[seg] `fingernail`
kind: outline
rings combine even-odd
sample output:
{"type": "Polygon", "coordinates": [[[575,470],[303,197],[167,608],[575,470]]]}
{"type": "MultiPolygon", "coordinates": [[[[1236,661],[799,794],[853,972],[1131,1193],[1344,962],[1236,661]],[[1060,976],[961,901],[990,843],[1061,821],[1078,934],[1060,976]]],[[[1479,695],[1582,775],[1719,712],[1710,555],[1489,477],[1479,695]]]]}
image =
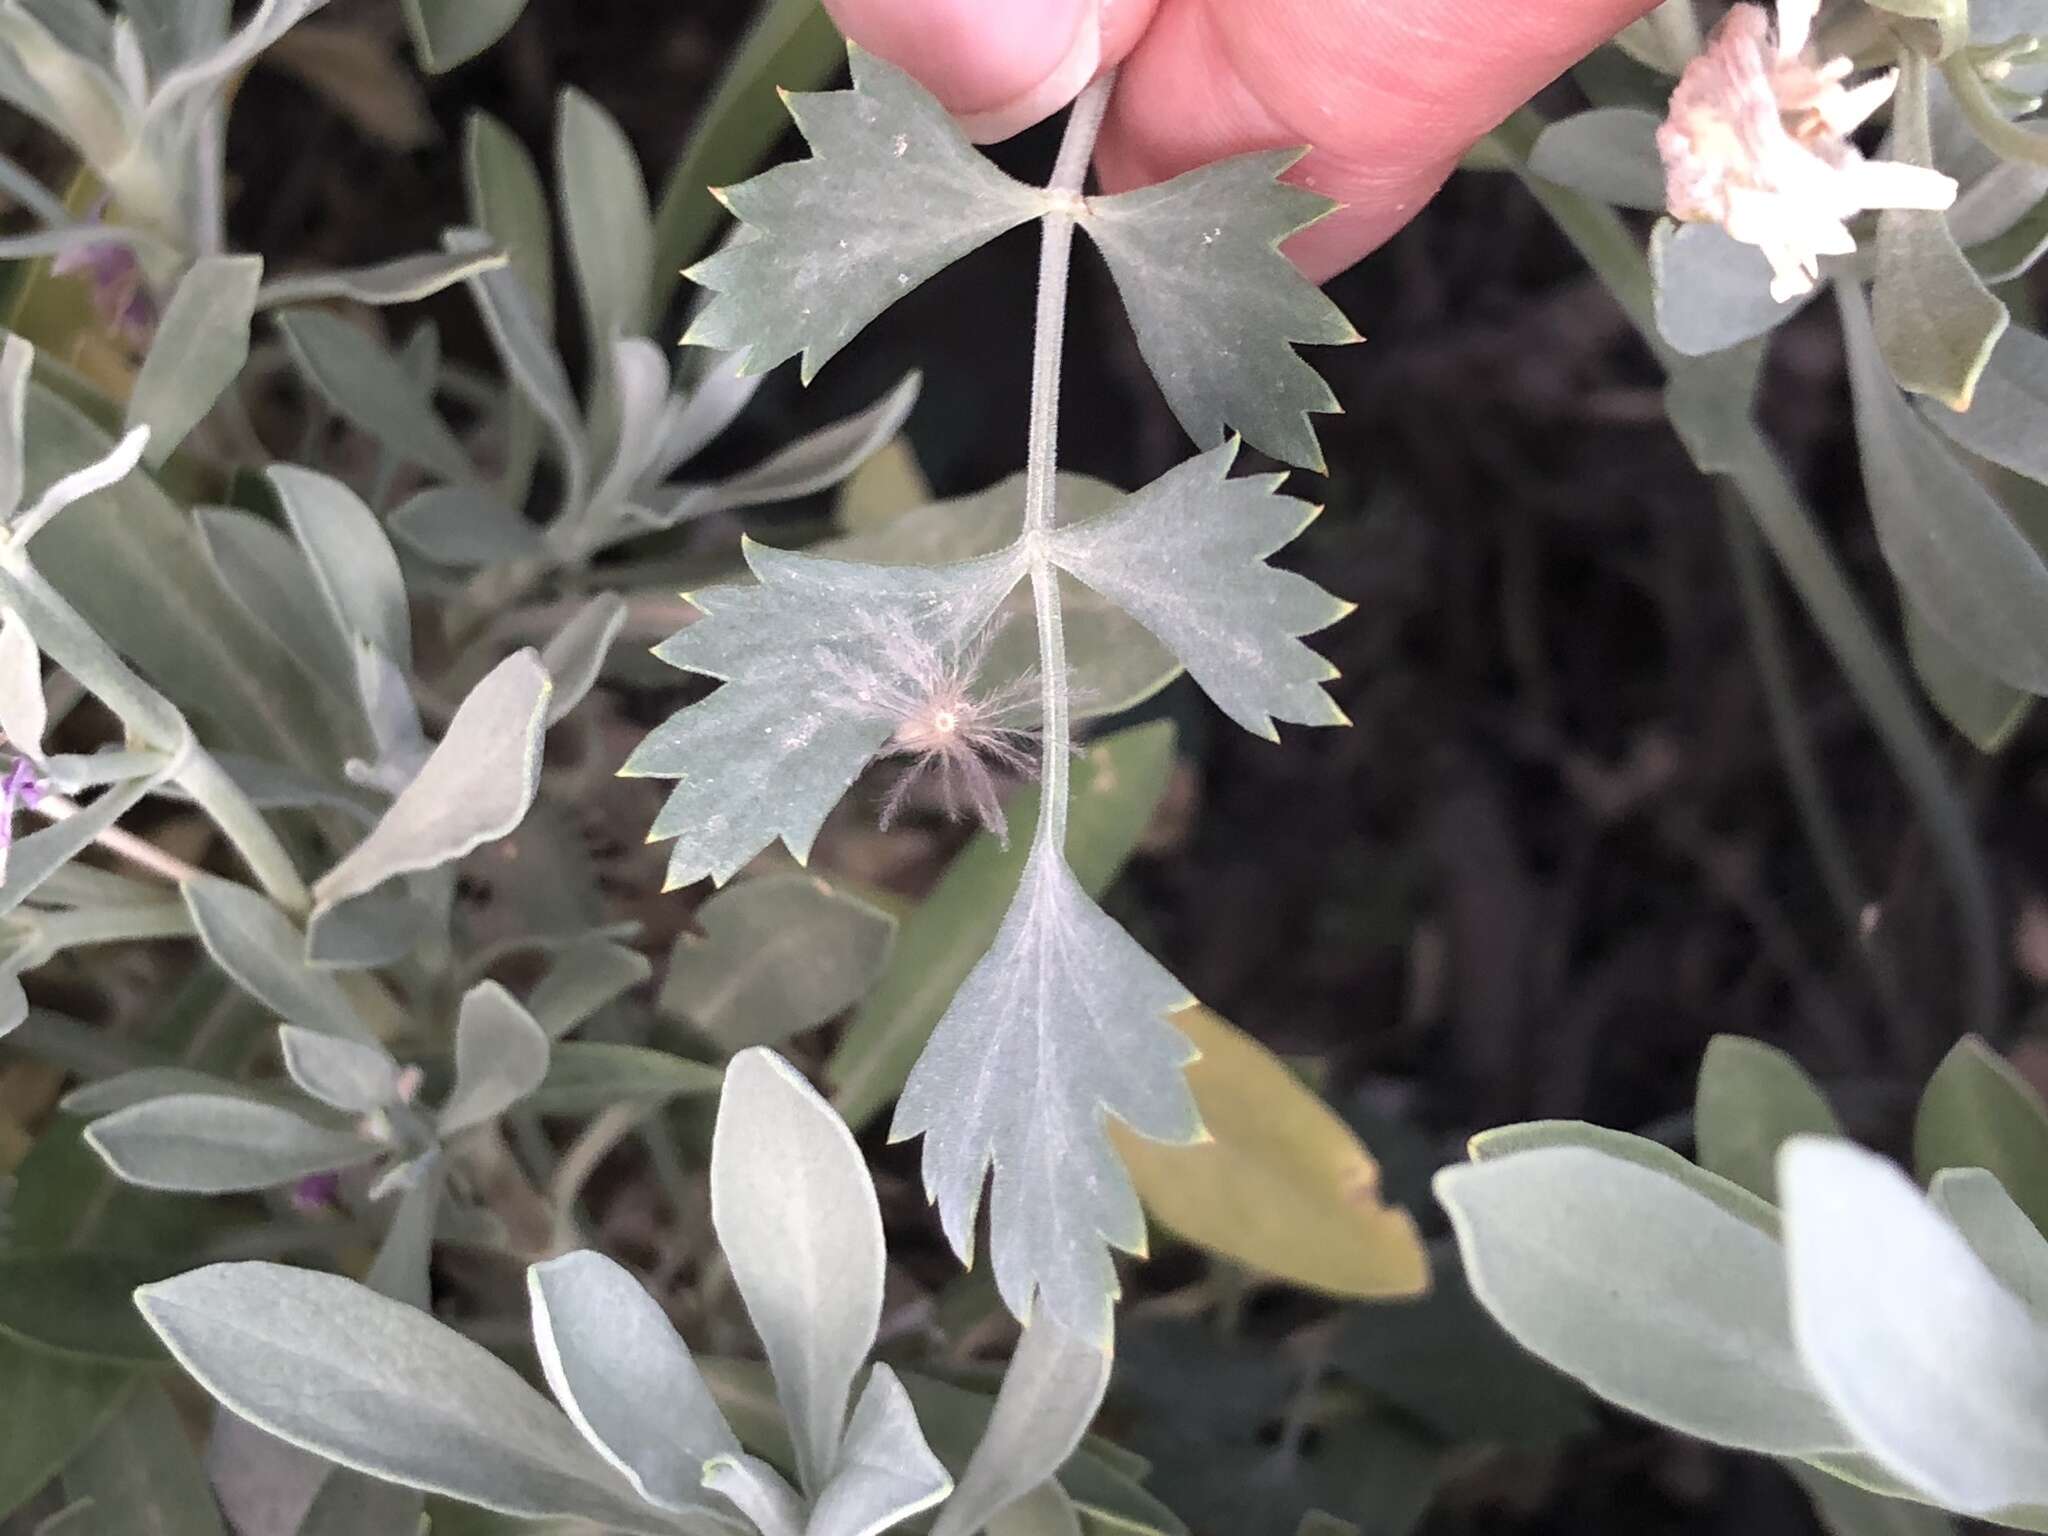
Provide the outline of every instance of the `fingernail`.
{"type": "Polygon", "coordinates": [[[1076,29],[1063,57],[1037,85],[998,106],[958,116],[958,123],[972,142],[990,143],[1006,139],[1060,110],[1077,97],[1099,71],[1102,59],[1101,0],[1080,6],[1076,29]]]}

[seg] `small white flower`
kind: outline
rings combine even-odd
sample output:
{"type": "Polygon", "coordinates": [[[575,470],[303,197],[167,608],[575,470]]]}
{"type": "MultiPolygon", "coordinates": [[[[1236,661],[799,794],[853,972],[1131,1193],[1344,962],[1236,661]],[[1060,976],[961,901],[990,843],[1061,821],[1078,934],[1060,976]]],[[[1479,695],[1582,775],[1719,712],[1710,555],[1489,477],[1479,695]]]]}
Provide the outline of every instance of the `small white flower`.
{"type": "Polygon", "coordinates": [[[1761,248],[1773,267],[1772,295],[1783,303],[1815,288],[1821,256],[1851,254],[1856,246],[1847,221],[1862,212],[1885,209],[1946,210],[1958,194],[1955,180],[1927,167],[1866,159],[1848,137],[1889,100],[1897,83],[1895,71],[1854,86],[1844,85],[1854,66],[1847,57],[1818,61],[1808,51],[1819,0],[1779,0],[1776,30],[1761,5],[1735,4],[1701,53],[1685,68],[1658,136],[1670,213],[1679,220],[1717,222],[1735,239],[1761,248]]]}

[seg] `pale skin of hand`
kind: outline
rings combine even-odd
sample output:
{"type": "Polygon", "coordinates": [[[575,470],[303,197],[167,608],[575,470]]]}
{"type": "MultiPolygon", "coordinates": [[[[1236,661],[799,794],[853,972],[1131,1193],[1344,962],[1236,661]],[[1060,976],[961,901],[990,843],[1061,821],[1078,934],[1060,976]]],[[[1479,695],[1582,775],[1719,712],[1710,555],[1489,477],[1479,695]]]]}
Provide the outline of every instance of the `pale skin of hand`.
{"type": "Polygon", "coordinates": [[[1231,154],[1307,144],[1312,151],[1288,176],[1342,203],[1340,210],[1292,239],[1286,248],[1308,275],[1320,282],[1376,248],[1412,218],[1445,180],[1465,150],[1572,63],[1652,7],[1653,0],[825,0],[849,39],[913,73],[983,142],[1006,137],[1059,110],[1101,69],[1122,67],[1095,163],[1106,192],[1148,184],[1231,154]]]}

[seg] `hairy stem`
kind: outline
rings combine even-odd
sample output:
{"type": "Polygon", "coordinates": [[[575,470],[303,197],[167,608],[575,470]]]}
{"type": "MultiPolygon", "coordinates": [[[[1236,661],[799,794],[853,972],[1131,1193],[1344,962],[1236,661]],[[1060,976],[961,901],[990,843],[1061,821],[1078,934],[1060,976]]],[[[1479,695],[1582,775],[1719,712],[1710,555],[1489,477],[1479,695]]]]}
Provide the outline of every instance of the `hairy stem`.
{"type": "Polygon", "coordinates": [[[1082,210],[1081,195],[1095,142],[1114,86],[1113,69],[1094,81],[1073,104],[1047,194],[1048,208],[1043,220],[1038,294],[1036,307],[1022,543],[1029,557],[1042,677],[1042,807],[1036,834],[1038,846],[1056,851],[1063,848],[1067,822],[1071,741],[1070,702],[1063,624],[1056,570],[1050,558],[1049,536],[1054,525],[1059,397],[1069,269],[1076,215],[1082,210]]]}

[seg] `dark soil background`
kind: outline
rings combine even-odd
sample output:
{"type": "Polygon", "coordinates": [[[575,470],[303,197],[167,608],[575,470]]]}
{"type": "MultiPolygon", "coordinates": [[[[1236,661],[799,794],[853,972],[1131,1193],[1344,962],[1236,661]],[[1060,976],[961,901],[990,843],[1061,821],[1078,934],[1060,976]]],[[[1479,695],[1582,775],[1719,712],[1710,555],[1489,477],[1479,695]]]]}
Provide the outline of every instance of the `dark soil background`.
{"type": "MultiPolygon", "coordinates": [[[[1185,771],[1162,824],[1114,898],[1117,911],[1208,1004],[1281,1050],[1324,1059],[1331,1093],[1367,1130],[1396,1195],[1442,1232],[1419,1176],[1480,1126],[1542,1116],[1577,1117],[1683,1140],[1695,1071],[1709,1037],[1735,1031],[1781,1044],[1831,1086],[1856,1132],[1895,1145],[1918,1086],[1963,1025],[1954,913],[1899,781],[1788,591],[1777,583],[1804,713],[1872,904],[1861,933],[1847,933],[1824,892],[1777,754],[1736,590],[1722,510],[1662,422],[1656,373],[1613,306],[1520,188],[1503,176],[1462,175],[1400,238],[1330,288],[1369,343],[1317,356],[1347,412],[1323,423],[1331,476],[1294,485],[1329,508],[1287,558],[1360,609],[1319,641],[1345,673],[1333,689],[1354,730],[1290,733],[1278,748],[1233,730],[1182,685],[1157,704],[1181,721],[1185,771]],[[1904,1007],[1879,1008],[1867,953],[1897,970],[1904,1007]]],[[[536,0],[504,44],[427,89],[440,141],[404,152],[376,142],[277,70],[251,78],[233,124],[241,243],[278,258],[353,262],[428,245],[462,207],[457,150],[464,113],[481,105],[505,118],[546,163],[555,91],[579,85],[621,118],[658,183],[750,8],[741,0],[677,6],[536,0]]],[[[786,377],[765,389],[734,456],[863,403],[912,363],[928,377],[911,433],[939,493],[977,490],[1021,463],[1034,250],[1016,235],[910,297],[803,393],[786,377]]],[[[1802,1531],[1813,1526],[1794,1484],[1769,1464],[1700,1451],[1602,1410],[1596,1432],[1543,1451],[1438,1450],[1427,1532],[1802,1531]]],[[[1154,1486],[1209,1536],[1275,1528],[1290,1493],[1258,1498],[1271,1424],[1201,1419],[1244,1407],[1231,1365],[1290,1360],[1327,1310],[1289,1295],[1252,1297],[1235,1355],[1150,1329],[1145,1297],[1169,1294],[1190,1262],[1170,1255],[1136,1274],[1127,1363],[1140,1401],[1166,1368],[1196,1372],[1135,1437],[1162,1466],[1154,1486]],[[1237,1503],[1173,1462],[1213,1440],[1238,1444],[1237,1503]]],[[[1764,418],[1890,636],[1897,616],[1861,501],[1833,320],[1820,305],[1781,334],[1768,379],[1764,418]]],[[[1062,441],[1067,465],[1135,487],[1190,451],[1139,363],[1104,271],[1080,259],[1062,441]]],[[[1994,866],[2015,1048],[2048,973],[2042,731],[2030,727],[1996,760],[1942,736],[1994,866]]],[[[1281,1447],[1322,1459],[1333,1512],[1372,1531],[1405,1527],[1414,1483],[1359,1443],[1281,1447]]],[[[457,301],[435,308],[454,352],[488,357],[457,301]]],[[[1041,130],[999,151],[1021,171],[1043,170],[1053,141],[1041,130]]]]}

